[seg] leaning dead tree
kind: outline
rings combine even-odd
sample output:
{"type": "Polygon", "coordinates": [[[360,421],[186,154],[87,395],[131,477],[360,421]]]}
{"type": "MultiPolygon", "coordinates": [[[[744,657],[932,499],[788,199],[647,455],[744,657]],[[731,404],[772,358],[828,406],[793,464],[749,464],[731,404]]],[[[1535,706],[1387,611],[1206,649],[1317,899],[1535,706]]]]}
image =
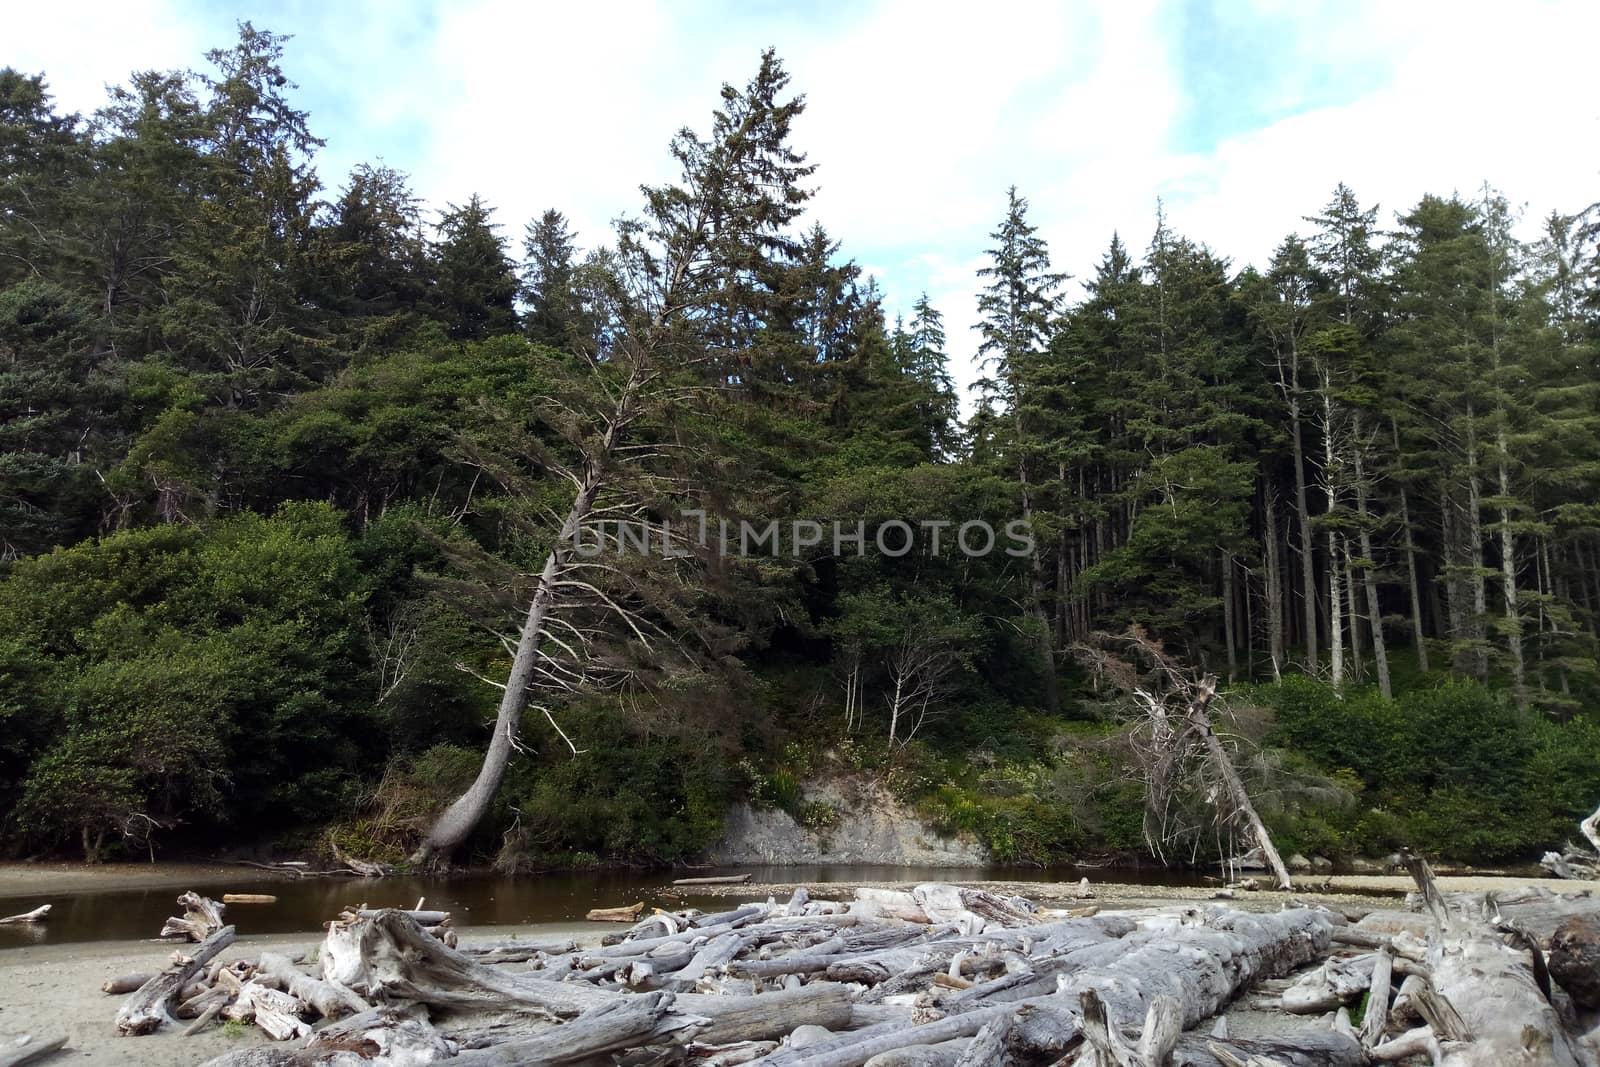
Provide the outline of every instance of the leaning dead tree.
{"type": "Polygon", "coordinates": [[[651,462],[682,448],[678,422],[667,409],[676,400],[727,380],[706,368],[738,367],[747,356],[745,327],[764,294],[753,291],[751,277],[793,250],[784,232],[809,194],[796,184],[814,169],[784,143],[803,101],[778,101],[789,77],[769,50],[757,75],[742,93],[728,86],[708,140],[684,129],[670,148],[682,168],[679,184],[647,188],[644,217],[620,223],[618,245],[602,280],[606,300],[604,336],[574,343],[580,365],[568,396],[543,398],[534,413],[555,446],[544,450],[547,470],[568,482],[571,501],[546,532],[551,544],[525,598],[516,638],[505,638],[511,658],[493,730],[480,772],[470,787],[435,820],[411,859],[432,864],[448,858],[483,819],[504,776],[527,712],[536,706],[560,732],[551,709],[534,703],[535,694],[579,690],[598,676],[631,675],[631,666],[605,661],[602,644],[637,663],[654,657],[671,619],[651,630],[649,606],[616,593],[615,579],[638,593],[644,585],[618,555],[606,559],[607,531],[644,541],[666,532],[652,516],[649,469],[651,462]]]}
{"type": "Polygon", "coordinates": [[[1127,734],[1146,799],[1145,835],[1152,852],[1161,857],[1169,846],[1193,837],[1197,829],[1185,818],[1188,810],[1197,799],[1212,812],[1218,828],[1241,831],[1257,850],[1282,889],[1291,888],[1291,878],[1238,772],[1228,744],[1218,732],[1211,713],[1218,680],[1213,674],[1198,678],[1175,661],[1160,644],[1137,626],[1120,635],[1097,633],[1071,649],[1099,680],[1128,695],[1135,710],[1127,734]]]}
{"type": "MultiPolygon", "coordinates": [[[[620,467],[636,461],[637,453],[626,449],[627,434],[644,412],[643,397],[659,375],[650,352],[628,341],[608,365],[593,367],[592,388],[608,401],[585,413],[571,401],[549,398],[547,402],[565,417],[551,419],[552,428],[570,447],[544,449],[543,470],[557,474],[570,484],[573,498],[555,530],[541,569],[533,579],[516,639],[503,638],[513,658],[504,683],[473,672],[502,691],[492,734],[479,773],[469,788],[437,817],[411,859],[418,864],[446,859],[468,836],[487,813],[518,745],[524,714],[534,708],[565,738],[549,704],[536,699],[585,690],[603,673],[596,641],[619,632],[651,648],[651,630],[637,605],[629,603],[613,582],[618,560],[584,555],[596,519],[621,505],[607,504],[606,492],[622,478],[620,467]],[[563,452],[577,455],[573,463],[563,459],[563,452]]],[[[515,493],[516,479],[513,462],[478,455],[475,460],[515,493]]],[[[480,554],[474,562],[488,564],[488,554],[480,554]]]]}

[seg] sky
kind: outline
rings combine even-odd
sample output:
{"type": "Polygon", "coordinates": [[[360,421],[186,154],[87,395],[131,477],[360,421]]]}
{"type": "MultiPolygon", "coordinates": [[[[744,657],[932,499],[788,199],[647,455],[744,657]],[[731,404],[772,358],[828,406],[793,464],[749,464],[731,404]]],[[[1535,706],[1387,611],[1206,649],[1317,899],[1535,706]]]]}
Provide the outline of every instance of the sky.
{"type": "Polygon", "coordinates": [[[1243,266],[1258,264],[1344,181],[1387,222],[1427,193],[1474,195],[1488,181],[1522,209],[1526,236],[1553,210],[1572,212],[1600,199],[1600,95],[1593,93],[1593,43],[1600,38],[1600,4],[1590,0],[1236,0],[1108,0],[1104,2],[715,2],[555,4],[502,0],[428,4],[407,0],[286,0],[249,6],[196,0],[57,1],[8,11],[0,64],[45,74],[62,110],[92,111],[104,101],[104,87],[137,69],[202,68],[205,49],[230,44],[240,19],[292,36],[284,65],[315,133],[328,141],[317,162],[324,185],[336,190],[355,163],[380,160],[411,175],[415,190],[434,208],[482,194],[517,248],[525,222],[550,206],[565,212],[585,246],[609,242],[611,219],[639,210],[639,184],[674,178],[666,142],[683,125],[705,131],[722,83],[744,84],[766,46],[775,46],[808,103],[793,139],[818,167],[810,213],[883,288],[891,317],[926,291],[946,320],[953,371],[963,385],[974,379],[976,277],[1013,183],[1026,198],[1058,270],[1089,277],[1115,230],[1136,251],[1147,247],[1159,198],[1173,227],[1243,266]]]}

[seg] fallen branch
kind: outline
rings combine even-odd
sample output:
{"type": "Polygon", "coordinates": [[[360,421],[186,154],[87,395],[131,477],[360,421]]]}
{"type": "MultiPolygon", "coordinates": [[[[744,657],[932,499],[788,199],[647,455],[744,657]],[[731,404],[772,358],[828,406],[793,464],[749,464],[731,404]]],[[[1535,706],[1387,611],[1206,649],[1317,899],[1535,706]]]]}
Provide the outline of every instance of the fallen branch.
{"type": "Polygon", "coordinates": [[[0,918],[0,925],[31,924],[45,921],[52,907],[49,903],[27,912],[0,918]]]}

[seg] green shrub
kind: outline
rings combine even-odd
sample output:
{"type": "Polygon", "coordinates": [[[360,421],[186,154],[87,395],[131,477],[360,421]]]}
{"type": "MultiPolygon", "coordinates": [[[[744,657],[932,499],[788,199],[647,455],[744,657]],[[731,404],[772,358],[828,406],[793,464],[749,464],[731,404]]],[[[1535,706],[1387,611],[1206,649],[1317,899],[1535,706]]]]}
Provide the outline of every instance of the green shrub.
{"type": "Polygon", "coordinates": [[[1600,795],[1600,763],[1594,756],[1600,731],[1584,720],[1562,725],[1516,709],[1506,696],[1472,682],[1455,680],[1428,688],[1414,688],[1389,701],[1366,689],[1339,698],[1328,686],[1308,678],[1296,677],[1248,691],[1248,696],[1273,708],[1276,721],[1268,741],[1302,755],[1322,770],[1359,786],[1360,803],[1279,818],[1275,825],[1291,844],[1319,850],[1376,853],[1404,844],[1442,858],[1464,862],[1503,862],[1529,859],[1560,842],[1600,795]]]}
{"type": "MultiPolygon", "coordinates": [[[[694,857],[722,834],[724,813],[732,793],[732,777],[719,752],[703,743],[703,738],[667,735],[640,736],[630,730],[617,709],[601,705],[581,705],[566,711],[563,726],[581,751],[575,755],[563,747],[515,761],[502,787],[492,825],[480,832],[481,845],[499,828],[509,827],[498,863],[508,869],[593,863],[597,858],[665,864],[694,857]]],[[[536,743],[533,734],[524,743],[536,743]]]]}

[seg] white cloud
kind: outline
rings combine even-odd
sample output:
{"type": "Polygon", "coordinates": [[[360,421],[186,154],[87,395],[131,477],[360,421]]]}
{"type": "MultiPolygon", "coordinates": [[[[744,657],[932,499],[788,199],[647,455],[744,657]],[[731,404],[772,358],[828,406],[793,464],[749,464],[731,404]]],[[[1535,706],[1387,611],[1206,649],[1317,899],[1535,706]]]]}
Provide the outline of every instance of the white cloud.
{"type": "Polygon", "coordinates": [[[148,3],[28,4],[9,6],[4,15],[8,37],[0,65],[9,65],[27,73],[46,72],[49,88],[60,111],[89,114],[105,102],[105,86],[123,82],[132,70],[189,68],[200,65],[204,49],[217,44],[166,0],[152,0],[148,3]]]}

